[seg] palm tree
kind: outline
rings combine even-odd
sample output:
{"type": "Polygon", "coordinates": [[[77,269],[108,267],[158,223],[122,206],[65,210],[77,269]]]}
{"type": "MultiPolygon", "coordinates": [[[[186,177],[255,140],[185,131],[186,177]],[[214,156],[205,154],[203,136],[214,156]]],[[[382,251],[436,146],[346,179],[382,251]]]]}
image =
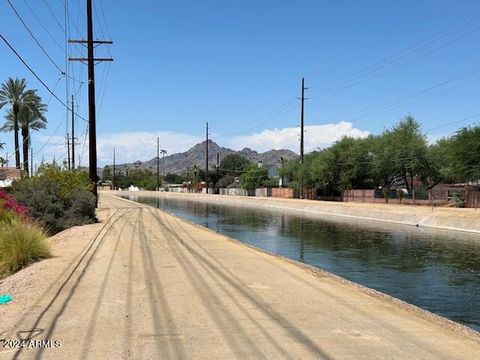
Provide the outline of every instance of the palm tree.
{"type": "MultiPolygon", "coordinates": [[[[29,154],[30,134],[30,130],[37,130],[46,128],[46,119],[44,115],[46,111],[46,105],[42,103],[41,97],[37,95],[36,90],[29,90],[25,92],[23,99],[23,104],[17,116],[17,125],[21,130],[23,144],[23,168],[28,177],[29,169],[29,154]]],[[[0,129],[0,131],[10,131],[14,130],[15,123],[13,111],[11,109],[5,117],[7,121],[0,129]]]]}
{"type": "Polygon", "coordinates": [[[15,148],[15,156],[16,168],[20,170],[20,155],[19,146],[18,123],[18,115],[23,105],[25,95],[26,81],[25,79],[15,79],[9,78],[0,88],[0,109],[7,104],[11,105],[11,109],[13,118],[14,144],[15,148]]]}

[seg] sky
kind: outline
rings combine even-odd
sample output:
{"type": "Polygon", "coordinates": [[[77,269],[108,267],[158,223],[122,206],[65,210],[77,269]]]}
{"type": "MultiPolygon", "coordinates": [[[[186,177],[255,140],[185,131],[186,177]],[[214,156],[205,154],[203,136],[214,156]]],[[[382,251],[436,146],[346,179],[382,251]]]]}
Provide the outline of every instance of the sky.
{"type": "MultiPolygon", "coordinates": [[[[186,1],[132,1],[94,0],[94,32],[97,39],[112,39],[115,44],[96,47],[96,55],[100,57],[112,56],[115,61],[96,65],[98,160],[100,167],[111,162],[114,146],[118,162],[152,159],[156,154],[156,136],[160,137],[161,148],[170,154],[186,150],[205,138],[205,122],[209,122],[211,139],[223,146],[239,150],[246,147],[259,151],[285,147],[299,153],[301,77],[305,77],[305,131],[306,152],[328,146],[345,135],[360,137],[379,133],[392,127],[409,113],[416,118],[431,142],[453,133],[460,127],[477,124],[480,119],[480,47],[480,4],[473,0],[410,0],[398,2],[378,0],[352,1],[300,0],[186,1]]],[[[24,27],[8,2],[0,1],[0,32],[63,103],[73,92],[78,114],[87,119],[86,65],[79,63],[65,62],[66,56],[86,56],[82,45],[69,45],[65,51],[65,28],[70,39],[85,38],[85,1],[77,0],[9,0],[52,61],[44,53],[24,27]],[[68,70],[69,78],[63,77],[57,67],[68,70]],[[69,16],[65,27],[65,1],[69,16]]],[[[48,128],[31,135],[35,161],[65,158],[66,110],[27,69],[0,39],[0,83],[11,77],[26,78],[30,88],[36,88],[48,106],[48,128]]],[[[75,131],[78,136],[76,151],[83,165],[87,165],[86,122],[78,117],[75,131]]],[[[0,133],[0,142],[7,143],[3,152],[13,153],[13,133],[0,133]]],[[[0,112],[1,119],[7,111],[4,107],[0,112]]]]}

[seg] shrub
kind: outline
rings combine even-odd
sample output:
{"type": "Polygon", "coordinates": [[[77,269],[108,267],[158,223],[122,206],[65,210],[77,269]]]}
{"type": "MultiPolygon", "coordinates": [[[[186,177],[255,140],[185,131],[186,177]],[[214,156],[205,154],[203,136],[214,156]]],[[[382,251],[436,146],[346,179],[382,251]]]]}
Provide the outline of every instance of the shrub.
{"type": "Polygon", "coordinates": [[[96,203],[94,195],[89,192],[77,190],[70,192],[68,198],[70,203],[64,215],[66,227],[70,227],[75,226],[86,224],[90,224],[95,222],[95,211],[96,203]]]}
{"type": "Polygon", "coordinates": [[[23,268],[36,261],[49,257],[50,255],[49,245],[46,240],[47,236],[43,230],[35,224],[31,222],[26,222],[22,221],[20,216],[16,215],[0,223],[0,278],[11,274],[23,268]]]}
{"type": "Polygon", "coordinates": [[[45,229],[52,235],[73,226],[88,224],[92,223],[96,221],[95,212],[95,196],[88,191],[88,178],[84,173],[76,171],[61,171],[51,166],[49,167],[44,166],[37,176],[30,178],[17,181],[13,184],[12,193],[19,203],[25,205],[28,209],[29,214],[45,229]]]}

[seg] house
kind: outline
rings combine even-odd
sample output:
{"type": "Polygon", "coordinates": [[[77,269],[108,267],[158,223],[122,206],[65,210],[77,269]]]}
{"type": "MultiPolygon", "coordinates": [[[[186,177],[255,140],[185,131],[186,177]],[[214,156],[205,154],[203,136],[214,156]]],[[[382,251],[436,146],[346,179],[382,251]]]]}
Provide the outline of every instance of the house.
{"type": "Polygon", "coordinates": [[[0,188],[4,187],[8,187],[11,186],[12,182],[21,178],[21,170],[19,169],[4,167],[0,167],[0,188]]]}

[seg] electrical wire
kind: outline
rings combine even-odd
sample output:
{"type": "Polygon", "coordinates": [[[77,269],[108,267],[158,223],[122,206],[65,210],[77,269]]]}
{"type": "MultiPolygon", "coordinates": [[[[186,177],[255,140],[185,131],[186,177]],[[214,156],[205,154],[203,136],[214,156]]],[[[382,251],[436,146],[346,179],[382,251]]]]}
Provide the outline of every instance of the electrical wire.
{"type": "MultiPolygon", "coordinates": [[[[385,68],[389,65],[393,64],[413,54],[422,50],[428,46],[462,28],[479,19],[479,15],[469,20],[469,18],[479,13],[480,9],[478,9],[461,20],[459,25],[456,25],[445,28],[429,37],[406,48],[377,62],[367,66],[356,72],[339,78],[329,82],[331,83],[335,83],[343,79],[347,78],[348,80],[330,86],[317,93],[311,93],[311,97],[326,95],[337,91],[331,91],[338,87],[339,87],[343,90],[364,82],[364,81],[355,83],[348,86],[349,83],[356,80],[376,72],[385,68]]],[[[476,29],[460,36],[453,40],[439,46],[426,54],[412,60],[405,62],[398,66],[390,70],[384,72],[379,75],[380,76],[416,61],[437,51],[444,47],[449,45],[465,37],[478,30],[478,27],[476,29]]]]}
{"type": "Polygon", "coordinates": [[[102,2],[101,0],[98,1],[99,5],[101,14],[104,21],[105,27],[110,40],[112,39],[112,38],[108,24],[103,7],[102,2]]]}
{"type": "Polygon", "coordinates": [[[64,70],[57,64],[49,54],[44,47],[39,41],[38,39],[33,33],[23,19],[19,13],[10,0],[6,0],[9,5],[26,30],[41,50],[49,60],[60,73],[60,74],[68,77],[68,76],[64,70]]]}
{"type": "Polygon", "coordinates": [[[61,122],[59,122],[59,123],[54,131],[50,136],[36,152],[34,152],[33,157],[33,158],[39,155],[42,150],[46,147],[57,133],[61,126],[66,120],[67,119],[67,115],[65,114],[61,122]]]}
{"type": "MultiPolygon", "coordinates": [[[[14,48],[6,38],[0,33],[0,37],[10,49],[24,65],[47,90],[55,99],[67,109],[71,111],[71,110],[68,105],[63,102],[48,86],[26,62],[22,57],[14,48]]],[[[75,113],[79,118],[85,121],[88,121],[84,117],[79,115],[75,113]]]]}
{"type": "Polygon", "coordinates": [[[27,0],[23,0],[30,12],[36,20],[44,30],[54,42],[58,47],[60,49],[64,52],[64,48],[57,40],[43,23],[38,17],[31,7],[27,0]]]}
{"type": "MultiPolygon", "coordinates": [[[[428,95],[413,101],[409,101],[410,99],[414,99],[420,95],[425,94],[448,84],[467,77],[479,71],[480,70],[480,66],[477,66],[469,70],[458,75],[416,92],[415,93],[404,96],[393,101],[389,101],[360,111],[347,113],[342,115],[328,118],[328,121],[335,121],[344,119],[356,115],[358,115],[350,120],[354,121],[383,113],[399,108],[408,104],[416,103],[441,94],[447,93],[455,89],[465,85],[465,83],[450,88],[444,91],[428,95]]],[[[466,82],[467,83],[479,80],[477,78],[466,82]]]]}
{"type": "Polygon", "coordinates": [[[65,28],[62,26],[61,22],[60,22],[55,14],[55,13],[47,1],[48,0],[43,0],[43,2],[54,19],[56,23],[60,28],[63,31],[61,32],[65,32],[65,28]]]}

